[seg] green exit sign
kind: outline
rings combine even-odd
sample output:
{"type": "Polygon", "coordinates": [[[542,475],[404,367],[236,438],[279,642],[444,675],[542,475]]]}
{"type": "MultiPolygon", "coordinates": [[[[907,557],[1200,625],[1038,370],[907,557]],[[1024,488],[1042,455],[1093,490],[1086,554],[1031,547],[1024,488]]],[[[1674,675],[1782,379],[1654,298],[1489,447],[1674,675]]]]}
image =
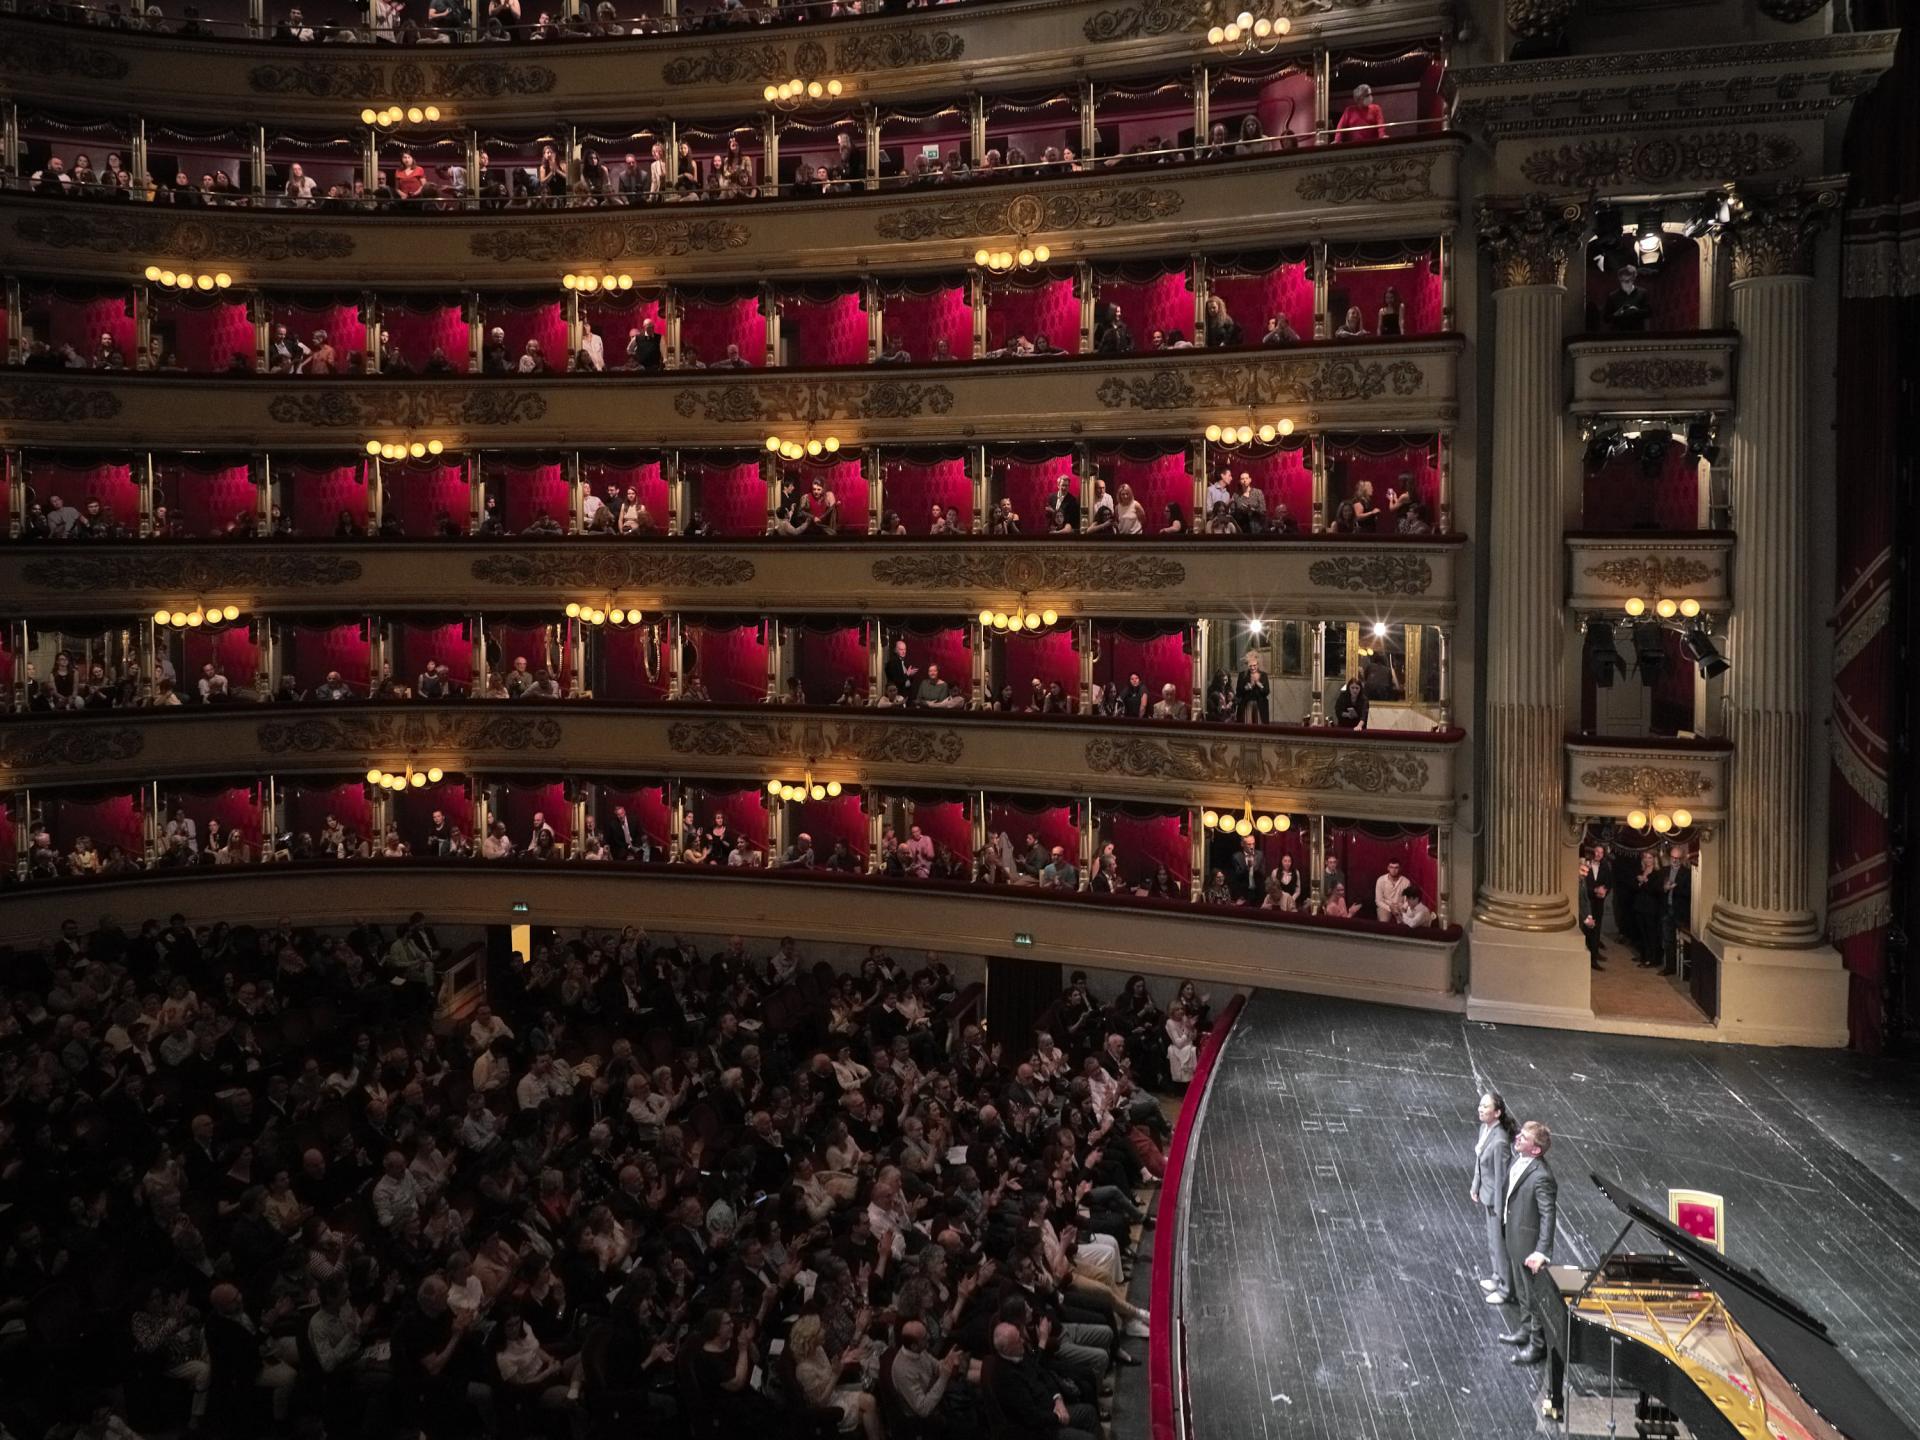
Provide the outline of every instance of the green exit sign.
{"type": "Polygon", "coordinates": [[[530,903],[523,900],[513,901],[511,908],[513,914],[523,914],[530,913],[530,903]]]}
{"type": "Polygon", "coordinates": [[[1013,938],[1013,942],[1016,946],[1025,947],[1031,947],[1034,943],[1033,936],[1027,932],[1017,932],[1013,938]]]}

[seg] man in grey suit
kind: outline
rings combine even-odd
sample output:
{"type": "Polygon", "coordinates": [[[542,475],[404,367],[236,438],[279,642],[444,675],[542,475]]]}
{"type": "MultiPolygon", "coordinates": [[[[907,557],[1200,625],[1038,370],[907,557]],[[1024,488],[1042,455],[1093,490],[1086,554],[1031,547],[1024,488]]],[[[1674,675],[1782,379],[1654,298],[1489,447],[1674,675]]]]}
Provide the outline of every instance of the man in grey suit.
{"type": "Polygon", "coordinates": [[[1522,1347],[1512,1362],[1521,1365],[1539,1364],[1548,1356],[1547,1325],[1557,1326],[1563,1303],[1549,1271],[1557,1220],[1557,1183],[1545,1159],[1553,1140],[1546,1124],[1530,1120],[1521,1127],[1513,1142],[1514,1155],[1505,1184],[1503,1214],[1505,1247],[1513,1288],[1511,1296],[1501,1309],[1510,1331],[1498,1337],[1505,1343],[1522,1347]]]}
{"type": "Polygon", "coordinates": [[[1504,1233],[1503,1214],[1509,1168],[1513,1155],[1512,1142],[1517,1128],[1498,1092],[1490,1091],[1481,1096],[1478,1111],[1480,1126],[1475,1152],[1469,1198],[1483,1213],[1487,1233],[1490,1271],[1479,1281],[1488,1304],[1505,1304],[1512,1290],[1504,1233]]]}

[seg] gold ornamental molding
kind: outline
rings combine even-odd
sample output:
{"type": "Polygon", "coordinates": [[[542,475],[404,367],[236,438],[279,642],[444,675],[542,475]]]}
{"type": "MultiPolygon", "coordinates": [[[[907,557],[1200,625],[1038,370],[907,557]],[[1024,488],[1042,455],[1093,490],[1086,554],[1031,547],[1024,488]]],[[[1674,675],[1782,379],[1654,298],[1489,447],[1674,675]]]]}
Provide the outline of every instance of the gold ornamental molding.
{"type": "Polygon", "coordinates": [[[107,49],[78,43],[68,35],[47,33],[23,29],[7,35],[0,45],[0,73],[53,80],[72,79],[111,82],[125,79],[130,69],[128,59],[107,49]]]}
{"type": "Polygon", "coordinates": [[[87,422],[111,420],[121,412],[122,402],[119,396],[111,391],[0,379],[0,421],[26,425],[71,426],[87,422]]]}
{"type": "Polygon", "coordinates": [[[262,591],[336,587],[360,581],[363,572],[360,560],[332,555],[297,555],[238,552],[208,556],[155,551],[104,555],[75,554],[69,547],[56,559],[31,559],[22,566],[21,577],[26,584],[47,591],[70,593],[162,592],[187,595],[215,591],[252,595],[262,591]]]}
{"type": "Polygon", "coordinates": [[[1301,405],[1370,400],[1389,395],[1408,399],[1421,393],[1426,378],[1420,366],[1411,361],[1297,358],[1225,363],[1198,373],[1161,367],[1142,375],[1115,376],[1102,382],[1096,396],[1109,409],[1127,408],[1154,411],[1210,407],[1242,407],[1287,404],[1301,405]]]}
{"type": "Polygon", "coordinates": [[[666,553],[650,550],[638,553],[501,552],[475,558],[470,566],[472,579],[488,584],[564,592],[706,587],[723,588],[752,583],[757,572],[752,560],[737,555],[698,553],[666,553]]]}
{"type": "Polygon", "coordinates": [[[40,771],[132,760],[140,755],[146,743],[143,731],[137,726],[106,728],[32,725],[16,727],[0,725],[0,774],[28,771],[40,771]]]}
{"type": "Polygon", "coordinates": [[[1094,230],[1159,221],[1179,214],[1185,205],[1185,195],[1177,189],[1114,185],[1083,189],[1055,189],[1044,194],[1028,193],[957,200],[880,216],[875,231],[883,240],[914,241],[936,236],[953,239],[1011,235],[1029,235],[1094,230]]]}
{"type": "Polygon", "coordinates": [[[547,752],[560,747],[564,734],[561,721],[549,716],[532,717],[477,711],[461,714],[384,713],[343,716],[308,716],[262,721],[256,728],[259,753],[274,756],[327,752],[362,756],[408,754],[452,758],[502,752],[547,752]]]}
{"type": "Polygon", "coordinates": [[[1296,744],[1258,741],[1216,741],[1100,738],[1086,743],[1086,767],[1131,779],[1148,779],[1301,793],[1418,794],[1429,788],[1430,770],[1426,759],[1397,746],[1296,744]]]}
{"type": "Polygon", "coordinates": [[[752,41],[730,44],[722,37],[712,36],[703,52],[673,58],[660,67],[661,83],[669,88],[694,85],[751,86],[797,78],[809,79],[954,64],[966,54],[966,37],[956,31],[894,30],[842,36],[830,47],[817,40],[804,40],[790,47],[779,42],[752,41]]]}
{"type": "Polygon", "coordinates": [[[1095,591],[1123,592],[1169,590],[1185,583],[1187,568],[1178,561],[1162,557],[1107,555],[1077,556],[936,552],[884,558],[871,563],[872,579],[899,589],[1011,592],[1044,596],[1095,591]]]}
{"type": "Polygon", "coordinates": [[[1656,599],[1695,600],[1709,614],[1725,614],[1731,606],[1731,559],[1736,540],[1734,533],[1720,530],[1663,536],[1642,533],[1598,534],[1574,532],[1567,535],[1569,607],[1578,613],[1621,610],[1629,599],[1637,598],[1651,605],[1656,599]]]}
{"type": "Polygon", "coordinates": [[[1727,771],[1734,747],[1722,741],[1687,739],[1638,741],[1628,747],[1601,737],[1569,737],[1566,743],[1566,814],[1575,821],[1599,816],[1624,817],[1634,810],[1670,807],[1677,802],[1692,812],[1696,821],[1711,823],[1725,818],[1728,804],[1727,771]]]}
{"type": "Polygon", "coordinates": [[[916,381],[762,381],[756,380],[682,389],[674,397],[673,408],[681,417],[719,423],[794,421],[817,422],[841,419],[856,421],[890,421],[930,415],[946,415],[954,409],[955,391],[947,385],[916,381]]]}
{"type": "Polygon", "coordinates": [[[1402,555],[1363,555],[1335,557],[1313,561],[1308,568],[1309,581],[1315,586],[1351,593],[1412,596],[1425,594],[1432,586],[1434,578],[1432,566],[1423,557],[1402,555]]]}
{"type": "Polygon", "coordinates": [[[842,761],[915,766],[958,764],[966,750],[958,730],[875,721],[787,721],[747,722],[717,719],[674,722],[667,729],[668,747],[674,754],[715,758],[745,756],[754,758],[821,762],[842,761]]]}
{"type": "MultiPolygon", "coordinates": [[[[1229,21],[1246,8],[1236,0],[1139,0],[1133,3],[1100,10],[1086,19],[1082,28],[1088,43],[1101,44],[1187,34],[1229,21]]],[[[1327,20],[1334,12],[1364,11],[1380,3],[1382,8],[1392,8],[1380,0],[1273,0],[1255,8],[1256,13],[1272,18],[1327,20]]]]}
{"type": "Polygon", "coordinates": [[[609,219],[603,211],[598,218],[587,220],[549,220],[544,223],[506,226],[473,232],[468,239],[471,256],[500,263],[524,261],[574,264],[590,258],[609,263],[620,260],[721,254],[748,246],[752,234],[748,227],[734,220],[717,218],[609,219]]]}
{"type": "Polygon", "coordinates": [[[1711,794],[1714,788],[1712,778],[1694,770],[1650,765],[1615,765],[1584,770],[1580,775],[1580,785],[1597,794],[1635,799],[1648,797],[1663,798],[1693,798],[1711,794]]]}
{"type": "Polygon", "coordinates": [[[357,244],[351,233],[256,217],[243,224],[212,223],[201,219],[184,219],[161,212],[143,213],[125,208],[90,206],[82,214],[64,210],[18,216],[13,222],[13,234],[20,240],[59,251],[84,250],[99,254],[129,254],[166,257],[171,261],[283,262],[291,260],[326,262],[345,260],[353,255],[357,244]]]}
{"type": "Polygon", "coordinates": [[[1409,156],[1376,158],[1333,165],[1312,171],[1301,179],[1297,192],[1302,200],[1334,206],[1345,206],[1363,203],[1394,204],[1433,198],[1436,194],[1433,183],[1434,158],[1409,156]]]}
{"type": "Polygon", "coordinates": [[[1689,587],[1696,587],[1723,574],[1721,567],[1707,565],[1686,556],[1645,556],[1610,560],[1586,566],[1582,573],[1604,584],[1617,587],[1642,595],[1650,593],[1670,593],[1689,587]]]}
{"type": "Polygon", "coordinates": [[[1812,276],[1819,232],[1838,210],[1847,186],[1843,178],[1802,181],[1784,181],[1772,186],[1736,185],[1729,187],[1733,218],[1727,229],[1733,257],[1734,281],[1788,276],[1812,276]]]}
{"type": "Polygon", "coordinates": [[[368,391],[330,390],[276,395],[268,406],[268,417],[277,425],[315,429],[344,429],[360,432],[379,429],[419,430],[449,427],[513,427],[538,421],[547,414],[548,402],[539,391],[439,383],[430,385],[389,385],[368,391]]]}
{"type": "Polygon", "coordinates": [[[379,61],[357,59],[341,62],[315,60],[257,65],[247,72],[247,85],[254,94],[266,96],[294,96],[333,101],[415,101],[424,96],[457,101],[486,100],[547,95],[555,91],[558,75],[549,66],[501,60],[379,61]]]}
{"type": "Polygon", "coordinates": [[[1587,190],[1636,184],[1663,185],[1677,181],[1698,181],[1716,184],[1789,170],[1800,162],[1805,148],[1788,135],[1752,130],[1719,130],[1649,137],[1606,136],[1532,150],[1520,162],[1521,173],[1529,182],[1550,190],[1587,190]]]}
{"type": "Polygon", "coordinates": [[[1726,372],[1723,367],[1704,360],[1659,357],[1641,360],[1616,360],[1594,367],[1589,374],[1591,382],[1604,388],[1644,390],[1699,389],[1725,378],[1726,372]]]}
{"type": "Polygon", "coordinates": [[[1580,337],[1568,343],[1572,381],[1572,410],[1581,415],[1611,414],[1639,419],[1646,414],[1699,414],[1728,412],[1734,405],[1734,382],[1739,336],[1731,331],[1714,331],[1680,335],[1630,334],[1580,337]]]}
{"type": "Polygon", "coordinates": [[[1516,201],[1489,197],[1479,200],[1476,218],[1481,245],[1491,258],[1495,289],[1563,284],[1568,260],[1585,233],[1588,208],[1578,201],[1552,200],[1536,193],[1516,201]]]}

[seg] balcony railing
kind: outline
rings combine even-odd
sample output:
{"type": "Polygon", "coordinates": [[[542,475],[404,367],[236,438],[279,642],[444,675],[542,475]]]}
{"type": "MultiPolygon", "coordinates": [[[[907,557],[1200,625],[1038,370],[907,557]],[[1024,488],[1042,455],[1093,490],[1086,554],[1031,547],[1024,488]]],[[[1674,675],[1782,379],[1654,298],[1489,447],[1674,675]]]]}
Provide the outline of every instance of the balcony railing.
{"type": "Polygon", "coordinates": [[[1590,415],[1686,414],[1727,413],[1735,404],[1735,369],[1739,337],[1730,331],[1578,337],[1569,343],[1574,413],[1590,415]]]}
{"type": "Polygon", "coordinates": [[[1733,748],[1729,741],[1700,739],[1595,737],[1579,736],[1566,740],[1566,805],[1569,816],[1581,820],[1601,819],[1624,820],[1637,810],[1649,817],[1687,812],[1693,822],[1715,822],[1727,817],[1727,767],[1733,748]]]}
{"type": "Polygon", "coordinates": [[[1702,612],[1724,618],[1732,606],[1731,573],[1735,538],[1731,533],[1709,531],[1687,532],[1634,531],[1626,532],[1570,532],[1566,538],[1568,557],[1568,606],[1579,613],[1620,611],[1637,598],[1650,616],[1657,615],[1660,600],[1695,601],[1702,612]]]}

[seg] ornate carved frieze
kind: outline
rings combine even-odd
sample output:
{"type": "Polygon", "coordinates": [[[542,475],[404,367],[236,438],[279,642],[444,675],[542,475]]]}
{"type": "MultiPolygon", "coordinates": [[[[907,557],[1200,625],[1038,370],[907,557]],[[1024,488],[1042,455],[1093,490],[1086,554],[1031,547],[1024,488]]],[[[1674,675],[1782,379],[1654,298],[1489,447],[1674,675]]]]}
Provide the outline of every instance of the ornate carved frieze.
{"type": "Polygon", "coordinates": [[[1477,206],[1477,226],[1480,238],[1492,261],[1495,288],[1563,284],[1568,259],[1585,231],[1585,206],[1574,202],[1556,202],[1536,193],[1517,202],[1483,198],[1477,206]]]}
{"type": "Polygon", "coordinates": [[[1528,53],[1541,53],[1562,43],[1567,22],[1573,11],[1573,0],[1505,0],[1505,16],[1509,32],[1524,44],[1515,47],[1514,58],[1519,58],[1528,53]]]}
{"type": "Polygon", "coordinates": [[[1337,165],[1318,170],[1303,177],[1297,190],[1302,200],[1338,206],[1360,203],[1387,203],[1434,198],[1432,178],[1436,157],[1387,157],[1337,165]]]}
{"type": "Polygon", "coordinates": [[[741,423],[751,421],[899,420],[926,415],[945,415],[953,409],[955,396],[950,386],[914,381],[770,381],[685,388],[674,395],[674,410],[685,419],[697,417],[716,423],[741,423]]]}
{"type": "Polygon", "coordinates": [[[1534,150],[1521,161],[1521,172],[1529,182],[1558,190],[1587,190],[1636,182],[1657,185],[1685,179],[1719,183],[1787,170],[1800,162],[1804,148],[1789,136],[1761,131],[1714,130],[1641,139],[1627,136],[1602,137],[1534,150]]]}
{"type": "Polygon", "coordinates": [[[393,429],[474,426],[498,427],[536,422],[547,413],[547,399],[533,390],[432,385],[395,386],[375,392],[331,391],[276,396],[267,407],[270,418],[277,424],[312,428],[393,429]]]}
{"type": "MultiPolygon", "coordinates": [[[[791,79],[797,73],[804,78],[821,73],[824,63],[808,66],[789,61],[786,46],[768,43],[742,45],[717,44],[692,55],[678,57],[661,66],[662,82],[670,86],[714,85],[727,86],[791,79]]],[[[802,52],[818,52],[823,63],[824,49],[809,41],[799,47],[802,52]]]]}
{"type": "Polygon", "coordinates": [[[78,44],[63,35],[15,35],[0,49],[0,72],[43,77],[70,77],[83,80],[112,81],[124,79],[130,70],[126,59],[105,49],[78,44]]]}
{"type": "Polygon", "coordinates": [[[895,29],[849,36],[835,41],[833,73],[853,73],[953,63],[965,54],[965,37],[956,31],[929,31],[921,29],[895,29]]]}
{"type": "Polygon", "coordinates": [[[1590,372],[1591,383],[1609,389],[1654,390],[1699,390],[1726,378],[1725,368],[1709,361],[1689,358],[1651,357],[1640,359],[1609,361],[1594,367],[1590,372]]]}
{"type": "Polygon", "coordinates": [[[77,424],[85,422],[111,420],[123,409],[120,397],[109,391],[74,386],[40,385],[0,380],[0,420],[22,423],[77,424]]]}
{"type": "Polygon", "coordinates": [[[186,219],[92,206],[79,213],[34,214],[16,218],[12,228],[19,239],[61,250],[82,249],[101,254],[130,254],[144,258],[164,255],[171,260],[241,261],[336,260],[349,258],[356,248],[352,235],[340,231],[305,227],[251,216],[222,219],[186,219]]]}
{"type": "Polygon", "coordinates": [[[360,580],[364,570],[359,560],[327,555],[224,554],[216,555],[184,555],[161,552],[98,555],[66,549],[57,559],[35,559],[22,566],[21,573],[24,583],[44,590],[64,592],[135,591],[176,593],[184,597],[212,592],[248,594],[269,590],[334,587],[360,580]]]}
{"type": "Polygon", "coordinates": [[[1596,793],[1634,799],[1657,798],[1691,798],[1710,794],[1714,787],[1711,777],[1701,772],[1682,768],[1648,765],[1615,765],[1591,768],[1580,773],[1580,785],[1596,793]]]}
{"type": "Polygon", "coordinates": [[[371,715],[311,716],[263,721],[256,731],[261,753],[275,755],[345,751],[370,755],[428,752],[457,755],[493,752],[550,751],[560,744],[563,732],[559,719],[479,712],[458,715],[395,712],[371,715]]]}
{"type": "MultiPolygon", "coordinates": [[[[1044,194],[1027,193],[997,197],[991,196],[916,207],[880,216],[875,228],[879,238],[896,241],[1096,230],[1123,224],[1142,224],[1179,214],[1186,198],[1177,190],[1144,186],[1110,186],[1094,189],[1057,190],[1044,194]]],[[[1429,156],[1424,160],[1430,172],[1433,161],[1429,156]]]]}
{"type": "Polygon", "coordinates": [[[144,750],[145,734],[136,726],[107,729],[91,726],[29,726],[0,728],[0,771],[38,770],[64,766],[76,767],[133,759],[144,750]]]}
{"type": "Polygon", "coordinates": [[[346,100],[413,100],[426,95],[441,101],[544,95],[555,89],[556,73],[547,66],[495,60],[475,60],[420,62],[409,60],[391,63],[383,61],[335,62],[306,61],[255,66],[248,74],[249,88],[260,94],[346,100]]]}
{"type": "Polygon", "coordinates": [[[1101,738],[1086,743],[1086,762],[1090,769],[1130,778],[1184,782],[1193,784],[1306,792],[1352,792],[1373,795],[1416,794],[1429,784],[1430,768],[1426,758],[1386,747],[1328,744],[1101,738]]]}
{"type": "Polygon", "coordinates": [[[831,74],[846,75],[956,63],[966,52],[966,37],[957,31],[908,28],[842,36],[835,40],[831,53],[821,41],[805,40],[791,47],[770,41],[729,45],[722,41],[694,54],[675,57],[661,67],[662,82],[670,86],[723,86],[754,85],[796,78],[811,79],[831,74]]]}
{"type": "MultiPolygon", "coordinates": [[[[1088,42],[1099,43],[1160,37],[1207,27],[1231,19],[1242,10],[1237,0],[1139,0],[1133,3],[1097,12],[1084,23],[1083,32],[1088,42]]],[[[1336,9],[1354,10],[1368,8],[1375,0],[1274,0],[1259,9],[1262,15],[1293,20],[1324,16],[1336,9]]]]}
{"type": "Polygon", "coordinates": [[[607,261],[722,253],[747,246],[751,237],[748,227],[730,219],[668,219],[626,221],[601,219],[575,224],[555,224],[551,219],[475,232],[468,241],[473,256],[505,264],[520,261],[575,263],[589,259],[607,261]]]}
{"type": "Polygon", "coordinates": [[[1313,561],[1308,568],[1308,580],[1315,586],[1347,592],[1380,595],[1424,595],[1433,585],[1433,572],[1429,561],[1417,556],[1383,554],[1334,557],[1313,561]]]}
{"type": "Polygon", "coordinates": [[[1722,569],[1685,556],[1649,556],[1616,558],[1584,567],[1583,574],[1605,585],[1616,586],[1638,592],[1671,592],[1700,585],[1721,575],[1722,569]]]}
{"type": "Polygon", "coordinates": [[[1016,554],[931,552],[924,555],[889,557],[872,562],[872,579],[898,589],[957,590],[1047,594],[1077,592],[1166,590],[1186,582],[1186,568],[1181,562],[1161,557],[1109,555],[1043,556],[1016,554]]]}
{"type": "Polygon", "coordinates": [[[898,765],[950,765],[959,761],[965,749],[962,737],[957,730],[902,723],[861,721],[845,722],[804,721],[744,722],[714,719],[675,722],[668,728],[668,746],[675,754],[822,761],[834,760],[898,765]]]}
{"type": "Polygon", "coordinates": [[[1265,360],[1186,369],[1163,368],[1141,375],[1111,376],[1096,388],[1096,398],[1108,409],[1131,408],[1152,411],[1201,407],[1328,403],[1367,400],[1390,394],[1403,398],[1418,395],[1425,385],[1421,367],[1412,361],[1371,361],[1343,358],[1303,358],[1287,360],[1265,360]]]}
{"type": "Polygon", "coordinates": [[[611,591],[637,588],[693,587],[724,587],[751,583],[756,573],[754,562],[742,556],[725,554],[675,553],[646,550],[630,553],[500,552],[479,557],[472,561],[471,574],[476,581],[520,588],[571,591],[611,591]]]}
{"type": "Polygon", "coordinates": [[[1839,205],[1842,191],[1838,185],[1786,181],[1769,188],[1735,186],[1729,199],[1733,218],[1727,229],[1733,255],[1733,276],[1737,280],[1813,273],[1815,246],[1820,229],[1839,205]]]}

